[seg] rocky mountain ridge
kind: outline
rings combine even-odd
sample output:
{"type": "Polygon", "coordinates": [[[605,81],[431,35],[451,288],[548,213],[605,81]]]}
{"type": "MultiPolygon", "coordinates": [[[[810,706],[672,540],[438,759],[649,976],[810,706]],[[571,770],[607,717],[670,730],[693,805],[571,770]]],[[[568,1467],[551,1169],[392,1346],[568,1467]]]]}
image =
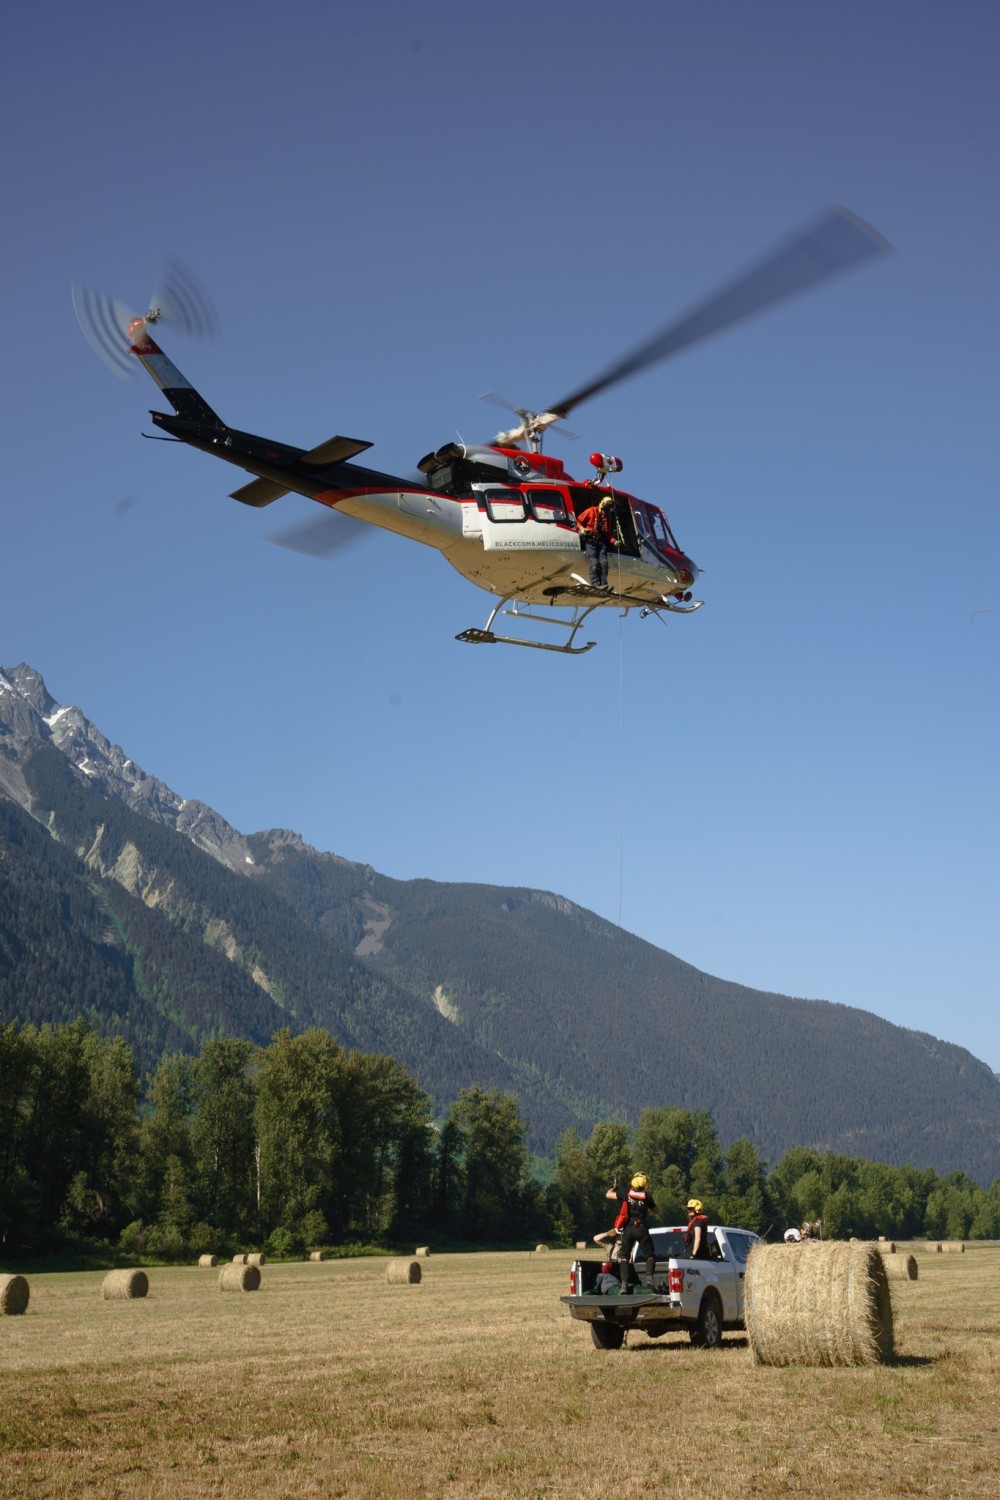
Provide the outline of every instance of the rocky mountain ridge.
{"type": "Polygon", "coordinates": [[[182,798],[135,763],[120,746],[111,743],[78,707],[58,704],[49,693],[39,672],[24,663],[12,668],[0,667],[0,768],[0,789],[24,807],[29,799],[21,767],[25,753],[37,742],[52,743],[100,794],[112,797],[141,815],[176,830],[229,868],[246,874],[254,867],[246,840],[213,809],[200,801],[182,798]]]}
{"type": "Polygon", "coordinates": [[[712,1110],[723,1143],[746,1134],[772,1162],[793,1144],[946,1171],[962,1169],[985,1183],[1000,1175],[1000,1083],[966,1050],[846,1006],[766,994],[711,977],[551,892],[396,879],[312,847],[288,829],[241,835],[205,804],[185,801],[144,772],[77,710],[55,704],[37,671],[23,665],[0,676],[0,1021],[87,1018],[103,1030],[126,1035],[146,1068],[164,1048],[193,1050],[209,1035],[240,1034],[265,1043],[278,1027],[326,1026],[346,1046],[394,1055],[443,1108],[470,1082],[516,1092],[535,1149],[549,1154],[568,1125],[587,1133],[597,1118],[634,1119],[646,1104],[712,1110]]]}

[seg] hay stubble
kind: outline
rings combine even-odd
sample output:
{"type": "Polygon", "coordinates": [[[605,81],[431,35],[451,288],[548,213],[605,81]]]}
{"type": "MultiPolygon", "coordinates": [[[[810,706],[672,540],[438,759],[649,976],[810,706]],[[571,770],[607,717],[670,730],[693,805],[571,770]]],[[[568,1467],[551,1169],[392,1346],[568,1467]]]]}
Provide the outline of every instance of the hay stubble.
{"type": "Polygon", "coordinates": [[[156,1270],[156,1298],[113,1306],[95,1297],[99,1274],[33,1276],[28,1315],[4,1321],[0,1343],[0,1463],[6,1498],[189,1500],[346,1496],[382,1500],[606,1497],[641,1452],[642,1488],[673,1496],[703,1492],[709,1470],[713,1497],[775,1496],[819,1486],[826,1500],[920,1494],[989,1497],[1000,1491],[996,1382],[1000,1376],[1000,1251],[974,1249],[960,1258],[933,1257],[917,1281],[894,1285],[898,1364],[870,1369],[775,1369],[753,1366],[745,1338],[730,1334],[719,1353],[693,1349],[683,1335],[652,1341],[635,1334],[621,1353],[601,1353],[558,1301],[573,1253],[435,1257],[433,1271],[412,1297],[386,1287],[384,1259],[271,1266],[266,1297],[225,1297],[196,1267],[156,1270]]]}

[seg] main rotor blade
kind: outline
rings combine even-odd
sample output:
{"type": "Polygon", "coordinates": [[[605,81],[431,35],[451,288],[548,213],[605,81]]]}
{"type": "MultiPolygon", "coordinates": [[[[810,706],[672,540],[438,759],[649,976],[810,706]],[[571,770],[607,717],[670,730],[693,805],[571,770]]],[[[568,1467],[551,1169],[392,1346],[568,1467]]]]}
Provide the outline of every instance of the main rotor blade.
{"type": "Polygon", "coordinates": [[[490,403],[518,415],[523,415],[523,412],[505,398],[492,391],[487,391],[480,394],[479,400],[490,403]]]}
{"type": "Polygon", "coordinates": [[[326,509],[322,515],[271,535],[267,539],[274,544],[323,561],[341,550],[365,539],[372,531],[371,525],[335,510],[326,509]]]}
{"type": "Polygon", "coordinates": [[[547,410],[564,417],[580,402],[635,374],[651,364],[670,357],[727,328],[893,247],[871,226],[847,210],[838,207],[827,212],[812,228],[797,236],[684,316],[650,338],[590,383],[547,410]]]}

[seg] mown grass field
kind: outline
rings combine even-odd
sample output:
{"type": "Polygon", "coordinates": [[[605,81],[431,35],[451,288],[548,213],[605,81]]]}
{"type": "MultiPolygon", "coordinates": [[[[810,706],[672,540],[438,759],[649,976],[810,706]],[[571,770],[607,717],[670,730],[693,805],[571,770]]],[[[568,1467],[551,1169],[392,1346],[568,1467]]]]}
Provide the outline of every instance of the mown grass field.
{"type": "Polygon", "coordinates": [[[829,1496],[1000,1496],[1000,1249],[990,1246],[949,1255],[916,1250],[920,1280],[892,1283],[898,1361],[873,1370],[762,1369],[754,1366],[744,1338],[730,1334],[721,1352],[698,1351],[680,1334],[653,1341],[635,1334],[621,1352],[599,1352],[560,1302],[572,1253],[447,1255],[428,1260],[419,1286],[386,1286],[384,1259],[264,1266],[259,1293],[221,1294],[216,1270],[152,1269],[147,1300],[103,1302],[100,1273],[33,1275],[28,1313],[0,1319],[0,1496],[105,1500],[303,1497],[602,1497],[632,1491],[726,1499],[810,1491],[829,1496]]]}

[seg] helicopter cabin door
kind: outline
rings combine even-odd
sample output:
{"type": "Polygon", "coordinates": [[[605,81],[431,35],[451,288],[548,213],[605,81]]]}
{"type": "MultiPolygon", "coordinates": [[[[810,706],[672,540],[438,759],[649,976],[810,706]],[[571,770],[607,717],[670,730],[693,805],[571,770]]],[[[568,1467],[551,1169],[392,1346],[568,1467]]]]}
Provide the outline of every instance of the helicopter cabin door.
{"type": "Polygon", "coordinates": [[[558,486],[527,485],[519,487],[475,483],[474,488],[485,551],[574,551],[580,547],[566,491],[558,486]]]}

